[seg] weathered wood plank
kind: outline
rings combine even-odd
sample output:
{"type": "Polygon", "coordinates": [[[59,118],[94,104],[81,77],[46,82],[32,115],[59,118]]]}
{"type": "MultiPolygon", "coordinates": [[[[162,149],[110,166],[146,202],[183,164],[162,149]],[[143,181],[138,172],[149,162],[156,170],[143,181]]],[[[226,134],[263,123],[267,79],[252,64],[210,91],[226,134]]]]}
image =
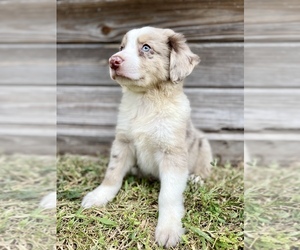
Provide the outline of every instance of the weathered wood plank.
{"type": "Polygon", "coordinates": [[[254,41],[264,41],[262,42],[271,41],[300,41],[300,32],[299,25],[300,19],[299,15],[300,7],[298,0],[291,0],[283,1],[279,0],[267,1],[254,0],[245,2],[245,39],[247,42],[254,41]]]}
{"type": "MultiPolygon", "coordinates": [[[[190,44],[192,51],[200,56],[201,60],[200,64],[186,80],[185,86],[225,87],[243,87],[243,78],[244,70],[243,66],[244,58],[244,49],[242,43],[231,43],[213,44],[190,44]]],[[[107,45],[86,45],[75,45],[68,44],[64,45],[58,45],[58,52],[57,56],[58,62],[58,84],[85,85],[118,85],[110,79],[109,73],[108,58],[118,51],[118,45],[109,44],[107,45]]]]}
{"type": "MultiPolygon", "coordinates": [[[[257,165],[268,165],[276,163],[284,165],[299,164],[300,162],[300,156],[299,152],[300,144],[299,133],[294,133],[277,135],[272,134],[268,136],[265,139],[257,138],[257,140],[246,140],[246,143],[248,150],[250,162],[256,162],[257,165]],[[292,139],[286,139],[286,137],[291,138],[297,138],[298,135],[298,140],[292,139]]],[[[255,134],[254,137],[258,137],[262,134],[255,134]]]]}
{"type": "MultiPolygon", "coordinates": [[[[104,154],[108,155],[110,151],[111,143],[114,137],[114,130],[107,131],[107,130],[102,131],[95,129],[94,130],[78,128],[77,130],[73,128],[69,127],[60,127],[58,130],[58,152],[62,154],[65,153],[82,154],[95,155],[100,154],[104,154]],[[105,134],[105,137],[102,135],[105,134]]],[[[235,164],[243,161],[243,134],[228,134],[223,138],[217,134],[207,134],[207,137],[210,139],[214,156],[219,162],[223,164],[227,162],[231,162],[235,164]]]]}
{"type": "MultiPolygon", "coordinates": [[[[255,161],[260,165],[268,165],[274,163],[282,164],[283,166],[295,163],[300,162],[299,148],[300,144],[299,132],[282,133],[277,131],[277,133],[271,133],[267,134],[261,133],[253,133],[250,135],[246,135],[246,141],[250,156],[250,160],[255,161]]],[[[94,155],[103,154],[109,155],[111,144],[114,137],[114,133],[113,129],[107,129],[83,128],[71,126],[59,126],[58,133],[58,152],[62,154],[66,153],[94,155]]],[[[209,139],[212,147],[214,157],[222,164],[229,162],[236,164],[243,161],[244,153],[244,133],[206,133],[207,138],[209,139]]]]}
{"type": "Polygon", "coordinates": [[[300,43],[245,43],[244,58],[244,83],[246,88],[251,87],[280,87],[284,88],[295,87],[300,87],[300,62],[299,58],[300,50],[300,43]]]}
{"type": "Polygon", "coordinates": [[[0,56],[1,60],[0,65],[0,86],[5,84],[9,85],[14,84],[21,85],[19,84],[28,85],[49,85],[56,86],[56,44],[0,44],[0,56]]]}
{"type": "Polygon", "coordinates": [[[56,155],[56,136],[51,137],[41,136],[33,136],[27,135],[23,136],[15,135],[4,135],[0,133],[0,153],[3,154],[14,154],[18,153],[27,154],[50,155],[56,155]]]}
{"type": "MultiPolygon", "coordinates": [[[[299,110],[300,102],[300,89],[245,89],[245,101],[244,99],[244,89],[213,89],[207,88],[203,89],[191,88],[187,88],[185,91],[191,101],[192,111],[192,117],[195,123],[199,128],[210,131],[226,130],[231,129],[243,129],[243,120],[244,102],[245,104],[245,127],[247,131],[256,131],[264,129],[278,129],[295,130],[300,127],[300,114],[299,110]]],[[[121,97],[121,87],[110,87],[58,86],[58,101],[57,105],[58,122],[64,124],[106,126],[114,126],[116,122],[117,112],[118,107],[121,97]]],[[[0,88],[0,124],[33,124],[54,123],[56,112],[56,87],[1,87],[0,88]]]]}
{"type": "Polygon", "coordinates": [[[0,125],[27,124],[51,125],[56,124],[56,86],[51,87],[39,86],[34,87],[32,86],[15,86],[5,87],[0,85],[0,125]]]}
{"type": "Polygon", "coordinates": [[[300,104],[300,88],[288,89],[252,89],[246,88],[244,97],[245,117],[245,130],[249,131],[267,129],[273,129],[277,130],[281,129],[290,130],[296,130],[300,128],[300,114],[299,110],[300,104]]]}
{"type": "MultiPolygon", "coordinates": [[[[117,114],[117,108],[121,98],[121,89],[109,87],[76,87],[60,86],[58,89],[58,119],[59,123],[67,124],[98,125],[115,125],[117,114]]],[[[300,89],[245,89],[245,129],[251,131],[256,131],[264,129],[298,129],[300,126],[300,114],[299,110],[300,102],[300,89]]],[[[208,131],[212,131],[244,128],[244,89],[208,89],[187,88],[185,91],[191,101],[192,111],[192,117],[197,127],[208,131]]]]}
{"type": "Polygon", "coordinates": [[[1,43],[56,43],[56,0],[49,0],[11,1],[5,0],[1,1],[0,16],[0,25],[1,43]]]}
{"type": "MultiPolygon", "coordinates": [[[[114,88],[110,87],[80,87],[58,86],[58,124],[102,125],[110,125],[114,126],[116,122],[118,106],[121,98],[121,87],[114,88]]],[[[196,126],[204,130],[215,131],[225,129],[243,129],[243,89],[205,89],[189,88],[184,90],[191,102],[192,110],[192,118],[196,126]]]]}
{"type": "Polygon", "coordinates": [[[194,0],[188,1],[175,0],[161,1],[157,0],[151,1],[142,0],[126,1],[106,1],[102,0],[92,1],[60,0],[58,3],[57,13],[58,25],[58,42],[119,42],[124,34],[130,29],[145,26],[153,26],[167,28],[171,28],[177,31],[185,34],[189,41],[243,41],[243,24],[244,4],[243,0],[201,1],[194,0]]]}

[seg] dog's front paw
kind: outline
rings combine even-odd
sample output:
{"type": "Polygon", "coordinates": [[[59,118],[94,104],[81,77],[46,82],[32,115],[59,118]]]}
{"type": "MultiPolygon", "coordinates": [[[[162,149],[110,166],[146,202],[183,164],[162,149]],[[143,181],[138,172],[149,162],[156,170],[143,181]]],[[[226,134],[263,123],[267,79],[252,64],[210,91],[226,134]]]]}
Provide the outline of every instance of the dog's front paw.
{"type": "Polygon", "coordinates": [[[93,206],[104,206],[109,201],[103,197],[99,196],[99,194],[97,192],[93,191],[91,192],[90,192],[84,197],[82,202],[81,205],[84,208],[89,208],[93,206]]]}
{"type": "Polygon", "coordinates": [[[49,195],[44,196],[39,205],[40,208],[45,209],[52,209],[56,208],[56,192],[52,192],[48,194],[49,195]]]}
{"type": "Polygon", "coordinates": [[[157,226],[155,236],[155,241],[161,246],[168,247],[172,247],[176,245],[180,240],[182,235],[183,235],[185,230],[180,226],[173,226],[169,225],[164,227],[157,226]]]}

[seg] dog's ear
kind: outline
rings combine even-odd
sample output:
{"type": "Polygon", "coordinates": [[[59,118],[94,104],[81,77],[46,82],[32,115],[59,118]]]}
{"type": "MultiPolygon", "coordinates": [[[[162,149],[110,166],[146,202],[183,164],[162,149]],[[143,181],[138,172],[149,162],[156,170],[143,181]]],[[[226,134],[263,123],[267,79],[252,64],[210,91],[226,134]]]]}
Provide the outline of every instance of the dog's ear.
{"type": "Polygon", "coordinates": [[[175,83],[179,83],[179,82],[183,81],[184,78],[190,74],[196,65],[200,62],[200,58],[196,54],[192,53],[190,49],[186,43],[186,39],[183,35],[179,33],[176,33],[172,30],[168,29],[165,31],[168,37],[168,39],[169,45],[171,49],[170,54],[170,80],[175,83]]]}

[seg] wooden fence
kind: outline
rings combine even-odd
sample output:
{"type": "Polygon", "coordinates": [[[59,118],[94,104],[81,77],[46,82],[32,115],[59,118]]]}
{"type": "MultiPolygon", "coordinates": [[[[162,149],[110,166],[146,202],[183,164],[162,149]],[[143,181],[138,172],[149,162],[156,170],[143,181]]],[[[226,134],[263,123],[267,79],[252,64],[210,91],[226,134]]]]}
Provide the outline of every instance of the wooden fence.
{"type": "MultiPolygon", "coordinates": [[[[205,131],[212,144],[214,153],[222,162],[229,161],[237,162],[243,160],[244,128],[244,110],[248,143],[251,154],[263,159],[273,159],[283,149],[277,142],[284,141],[290,155],[294,153],[300,120],[296,107],[299,103],[299,63],[295,49],[300,48],[295,42],[300,37],[291,33],[297,15],[290,9],[285,21],[292,24],[281,37],[277,34],[284,28],[275,20],[274,13],[269,10],[267,4],[259,3],[249,7],[252,12],[245,12],[246,27],[245,32],[247,42],[244,53],[244,2],[240,0],[211,1],[207,0],[140,1],[68,0],[59,0],[55,3],[51,0],[30,0],[22,3],[21,14],[12,19],[7,18],[21,8],[14,3],[7,1],[1,17],[9,20],[8,24],[0,26],[0,30],[3,35],[1,39],[0,54],[5,61],[0,69],[0,100],[5,100],[0,108],[0,139],[5,142],[2,150],[6,152],[52,152],[57,130],[57,152],[89,154],[107,153],[113,139],[116,122],[117,109],[121,95],[121,88],[109,78],[108,58],[117,51],[122,36],[130,29],[145,26],[152,26],[172,29],[185,35],[193,52],[201,56],[201,63],[186,80],[185,91],[191,101],[192,109],[192,118],[196,126],[205,131]],[[57,52],[53,53],[55,37],[57,33],[57,52]],[[281,109],[288,110],[278,115],[279,102],[281,109]],[[50,9],[57,4],[57,15],[50,9]],[[263,10],[273,15],[259,15],[263,10]],[[57,68],[53,67],[53,59],[57,59],[57,68]],[[57,29],[50,23],[57,20],[57,29]],[[290,40],[294,41],[294,46],[286,42],[290,40]],[[274,49],[280,53],[274,53],[274,49]]],[[[274,1],[274,5],[284,14],[288,10],[278,1],[274,1]]],[[[282,153],[278,160],[286,158],[282,153]]]]}
{"type": "Polygon", "coordinates": [[[185,91],[191,102],[192,108],[192,119],[197,127],[207,132],[212,143],[215,155],[223,160],[242,160],[243,150],[243,1],[225,1],[220,2],[202,1],[141,1],[59,1],[58,8],[58,115],[58,144],[60,152],[67,152],[92,154],[102,151],[107,151],[114,136],[114,129],[116,124],[117,110],[121,96],[121,88],[109,78],[108,58],[117,51],[123,35],[130,29],[145,26],[152,26],[172,29],[185,35],[193,52],[201,56],[201,63],[186,80],[185,91]]]}

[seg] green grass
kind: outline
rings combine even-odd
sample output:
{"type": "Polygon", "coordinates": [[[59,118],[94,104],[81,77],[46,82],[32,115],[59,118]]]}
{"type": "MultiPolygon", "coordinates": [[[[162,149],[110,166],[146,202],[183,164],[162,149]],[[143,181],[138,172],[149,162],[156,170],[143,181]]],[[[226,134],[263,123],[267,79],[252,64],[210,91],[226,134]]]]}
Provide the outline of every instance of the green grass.
{"type": "MultiPolygon", "coordinates": [[[[154,235],[158,214],[158,206],[159,182],[146,179],[141,179],[131,176],[126,177],[122,187],[116,198],[105,207],[82,210],[79,206],[84,195],[102,182],[108,161],[104,158],[91,158],[75,156],[64,156],[59,159],[57,168],[58,174],[58,191],[57,224],[57,249],[157,249],[161,249],[154,243],[154,235]]],[[[204,186],[194,185],[189,183],[184,194],[186,213],[182,221],[186,231],[180,244],[172,249],[242,249],[244,245],[243,240],[244,214],[243,185],[243,168],[225,167],[214,167],[213,175],[204,186]]]]}
{"type": "Polygon", "coordinates": [[[279,167],[275,165],[274,166],[264,167],[252,166],[247,169],[245,176],[245,249],[272,250],[293,250],[300,249],[300,177],[299,166],[285,167],[279,167]]]}
{"type": "Polygon", "coordinates": [[[0,249],[53,249],[55,242],[55,211],[43,211],[38,208],[39,200],[47,193],[54,190],[55,184],[55,161],[49,157],[40,157],[12,156],[6,156],[2,155],[0,158],[0,186],[1,190],[0,197],[0,249]]]}

